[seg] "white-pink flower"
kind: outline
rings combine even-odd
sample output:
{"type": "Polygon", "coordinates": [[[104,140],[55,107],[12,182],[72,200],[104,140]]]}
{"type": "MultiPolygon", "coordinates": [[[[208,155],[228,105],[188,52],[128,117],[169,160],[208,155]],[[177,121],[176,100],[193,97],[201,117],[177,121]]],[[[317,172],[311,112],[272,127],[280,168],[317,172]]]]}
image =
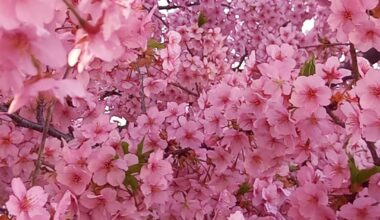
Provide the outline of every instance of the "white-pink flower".
{"type": "Polygon", "coordinates": [[[324,80],[320,76],[314,75],[308,77],[302,76],[298,77],[294,84],[294,90],[291,97],[290,101],[294,106],[299,107],[305,108],[305,110],[314,110],[320,106],[325,106],[330,103],[331,91],[325,84],[324,80]]]}
{"type": "Polygon", "coordinates": [[[11,195],[9,199],[6,203],[7,210],[9,211],[9,214],[16,216],[16,220],[49,220],[50,216],[49,212],[43,207],[46,204],[48,196],[45,192],[41,186],[35,186],[27,190],[25,186],[20,178],[14,178],[11,183],[12,188],[14,195],[11,195]]]}

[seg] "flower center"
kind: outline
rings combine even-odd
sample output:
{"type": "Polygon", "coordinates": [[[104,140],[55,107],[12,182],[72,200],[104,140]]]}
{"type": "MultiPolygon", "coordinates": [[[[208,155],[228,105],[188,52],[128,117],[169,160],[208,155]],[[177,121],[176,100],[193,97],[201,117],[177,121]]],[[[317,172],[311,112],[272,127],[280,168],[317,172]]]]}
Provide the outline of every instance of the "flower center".
{"type": "Polygon", "coordinates": [[[346,10],[346,11],[343,12],[343,17],[348,20],[352,20],[352,13],[351,12],[346,10]]]}
{"type": "Polygon", "coordinates": [[[380,86],[375,86],[377,87],[372,87],[370,88],[371,94],[377,97],[378,98],[380,98],[380,86]]]}

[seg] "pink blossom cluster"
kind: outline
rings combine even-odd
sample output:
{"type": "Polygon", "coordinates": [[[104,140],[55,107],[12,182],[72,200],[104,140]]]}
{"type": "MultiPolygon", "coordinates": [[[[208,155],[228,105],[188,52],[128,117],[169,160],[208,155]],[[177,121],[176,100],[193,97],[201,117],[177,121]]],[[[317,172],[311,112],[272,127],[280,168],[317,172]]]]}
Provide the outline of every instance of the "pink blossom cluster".
{"type": "Polygon", "coordinates": [[[273,220],[278,219],[303,220],[380,219],[380,145],[380,72],[370,57],[366,57],[366,51],[380,49],[379,34],[380,3],[376,0],[286,0],[233,0],[168,1],[138,0],[1,0],[0,6],[0,137],[0,219],[111,219],[184,219],[273,220]],[[309,32],[301,31],[306,19],[312,19],[315,25],[309,32]]]}

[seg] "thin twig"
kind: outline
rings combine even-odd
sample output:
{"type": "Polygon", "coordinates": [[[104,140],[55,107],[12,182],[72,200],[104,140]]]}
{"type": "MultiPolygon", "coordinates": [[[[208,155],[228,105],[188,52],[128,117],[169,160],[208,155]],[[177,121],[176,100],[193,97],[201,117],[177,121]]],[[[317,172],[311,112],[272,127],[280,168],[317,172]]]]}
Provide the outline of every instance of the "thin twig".
{"type": "Polygon", "coordinates": [[[245,52],[241,58],[240,59],[239,63],[237,67],[233,68],[234,71],[239,70],[239,69],[245,60],[246,56],[247,58],[248,53],[246,50],[245,52]]]}
{"type": "Polygon", "coordinates": [[[345,123],[337,116],[332,112],[331,108],[327,107],[325,107],[327,114],[331,117],[333,122],[338,125],[342,127],[343,128],[345,128],[345,123]]]}
{"type": "Polygon", "coordinates": [[[118,91],[116,90],[118,89],[114,89],[112,90],[108,90],[104,92],[103,93],[100,97],[100,100],[103,100],[108,97],[113,96],[115,95],[120,97],[122,94],[118,91]]]}
{"type": "Polygon", "coordinates": [[[35,168],[35,169],[32,176],[32,185],[34,185],[37,177],[39,173],[41,166],[43,157],[42,159],[42,157],[45,146],[46,140],[48,136],[49,125],[52,117],[52,111],[53,107],[52,103],[51,103],[48,108],[46,117],[43,129],[41,141],[38,151],[38,157],[36,161],[35,168]]]}
{"type": "Polygon", "coordinates": [[[354,86],[356,83],[356,81],[358,81],[360,77],[359,68],[358,63],[356,50],[353,44],[351,42],[350,45],[350,53],[352,65],[352,68],[353,84],[354,86]]]}
{"type": "MultiPolygon", "coordinates": [[[[8,110],[8,109],[7,105],[3,104],[0,103],[0,112],[4,112],[6,116],[8,116],[13,122],[16,126],[18,126],[31,129],[39,132],[43,132],[44,129],[44,125],[29,120],[15,113],[11,114],[7,114],[8,110]]],[[[59,139],[63,139],[67,142],[68,142],[74,139],[73,135],[70,133],[64,133],[52,127],[48,127],[48,135],[59,139]]]]}
{"type": "Polygon", "coordinates": [[[38,123],[42,125],[44,122],[44,102],[43,98],[39,97],[37,101],[36,114],[36,119],[38,123]]]}
{"type": "Polygon", "coordinates": [[[326,48],[330,47],[343,46],[348,46],[351,44],[347,43],[329,43],[325,44],[312,45],[306,46],[298,46],[299,49],[317,48],[326,48]]]}
{"type": "MultiPolygon", "coordinates": [[[[154,13],[153,12],[153,16],[157,18],[168,28],[169,28],[169,24],[164,20],[163,19],[162,17],[154,13]]],[[[153,10],[148,8],[149,7],[143,6],[144,9],[148,11],[149,11],[153,10]]]]}
{"type": "Polygon", "coordinates": [[[380,166],[380,159],[377,153],[375,143],[373,142],[366,141],[367,146],[370,152],[373,159],[373,161],[374,165],[379,166],[380,166]]]}
{"type": "Polygon", "coordinates": [[[178,5],[170,5],[162,6],[158,6],[158,10],[169,10],[183,8],[191,7],[195,6],[199,6],[200,4],[199,0],[198,2],[188,3],[184,6],[178,5]]]}
{"type": "Polygon", "coordinates": [[[169,85],[171,85],[180,89],[186,92],[190,95],[197,97],[198,97],[200,96],[196,93],[188,89],[177,83],[169,83],[169,85]]]}
{"type": "Polygon", "coordinates": [[[144,85],[144,73],[143,75],[138,67],[138,71],[140,75],[140,99],[141,109],[143,114],[146,114],[146,106],[145,102],[144,85]]]}

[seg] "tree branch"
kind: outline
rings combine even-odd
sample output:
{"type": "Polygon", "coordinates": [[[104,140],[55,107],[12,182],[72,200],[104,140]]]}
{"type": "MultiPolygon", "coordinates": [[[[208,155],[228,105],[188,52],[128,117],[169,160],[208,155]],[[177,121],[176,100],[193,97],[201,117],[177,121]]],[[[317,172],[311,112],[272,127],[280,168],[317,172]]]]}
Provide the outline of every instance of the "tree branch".
{"type": "Polygon", "coordinates": [[[351,70],[352,68],[353,84],[354,86],[358,80],[359,80],[360,76],[358,64],[357,55],[356,50],[353,44],[351,42],[350,45],[350,53],[352,65],[351,70]]]}
{"type": "Polygon", "coordinates": [[[53,104],[49,104],[46,116],[46,118],[43,125],[43,130],[42,134],[41,141],[38,151],[38,157],[35,164],[35,169],[32,175],[32,185],[34,185],[37,177],[39,173],[41,166],[43,158],[42,157],[45,146],[46,140],[47,140],[49,127],[52,116],[52,112],[53,104]]]}
{"type": "Polygon", "coordinates": [[[118,91],[116,90],[118,89],[114,89],[112,90],[108,90],[102,93],[100,97],[101,100],[103,100],[108,97],[113,96],[115,95],[120,97],[122,94],[118,91]]]}
{"type": "MultiPolygon", "coordinates": [[[[44,128],[44,125],[42,124],[37,123],[27,119],[15,113],[11,114],[4,114],[7,116],[11,119],[16,126],[27,128],[40,132],[43,132],[44,128]]],[[[68,142],[74,139],[73,135],[70,133],[64,133],[54,128],[49,126],[47,133],[47,134],[51,136],[59,139],[63,139],[67,142],[68,142]]],[[[4,112],[4,113],[8,112],[8,106],[4,104],[0,103],[0,112],[4,112]]]]}
{"type": "Polygon", "coordinates": [[[245,52],[242,57],[241,57],[237,67],[233,68],[234,71],[239,70],[239,69],[243,63],[248,54],[248,53],[246,50],[245,52]]]}
{"type": "Polygon", "coordinates": [[[322,48],[322,49],[330,47],[343,46],[348,46],[351,44],[345,43],[328,43],[324,44],[313,45],[303,46],[298,46],[299,49],[303,49],[316,48],[322,48]]]}
{"type": "Polygon", "coordinates": [[[379,166],[380,166],[380,159],[377,153],[375,143],[373,142],[366,141],[367,146],[370,152],[373,159],[373,161],[374,165],[379,166]]]}
{"type": "Polygon", "coordinates": [[[144,73],[143,75],[138,67],[138,71],[140,75],[140,101],[142,113],[146,114],[146,105],[145,101],[144,84],[144,73]]]}
{"type": "Polygon", "coordinates": [[[201,5],[200,4],[199,0],[198,2],[188,3],[184,6],[178,5],[172,5],[162,6],[158,6],[158,10],[167,10],[176,9],[189,7],[201,5]]]}
{"type": "Polygon", "coordinates": [[[334,123],[342,127],[343,128],[345,128],[345,124],[339,117],[335,115],[330,107],[331,106],[326,106],[325,108],[327,113],[331,118],[334,123]]]}
{"type": "Polygon", "coordinates": [[[169,84],[182,90],[186,92],[190,95],[197,97],[198,97],[200,96],[196,93],[188,89],[177,83],[169,83],[169,84]]]}
{"type": "Polygon", "coordinates": [[[371,49],[363,53],[362,54],[363,57],[367,59],[370,63],[372,65],[376,63],[380,60],[380,52],[375,49],[376,48],[371,48],[371,49]]]}
{"type": "Polygon", "coordinates": [[[44,122],[44,100],[41,98],[39,98],[37,102],[36,115],[36,119],[39,124],[43,124],[44,122]]]}

